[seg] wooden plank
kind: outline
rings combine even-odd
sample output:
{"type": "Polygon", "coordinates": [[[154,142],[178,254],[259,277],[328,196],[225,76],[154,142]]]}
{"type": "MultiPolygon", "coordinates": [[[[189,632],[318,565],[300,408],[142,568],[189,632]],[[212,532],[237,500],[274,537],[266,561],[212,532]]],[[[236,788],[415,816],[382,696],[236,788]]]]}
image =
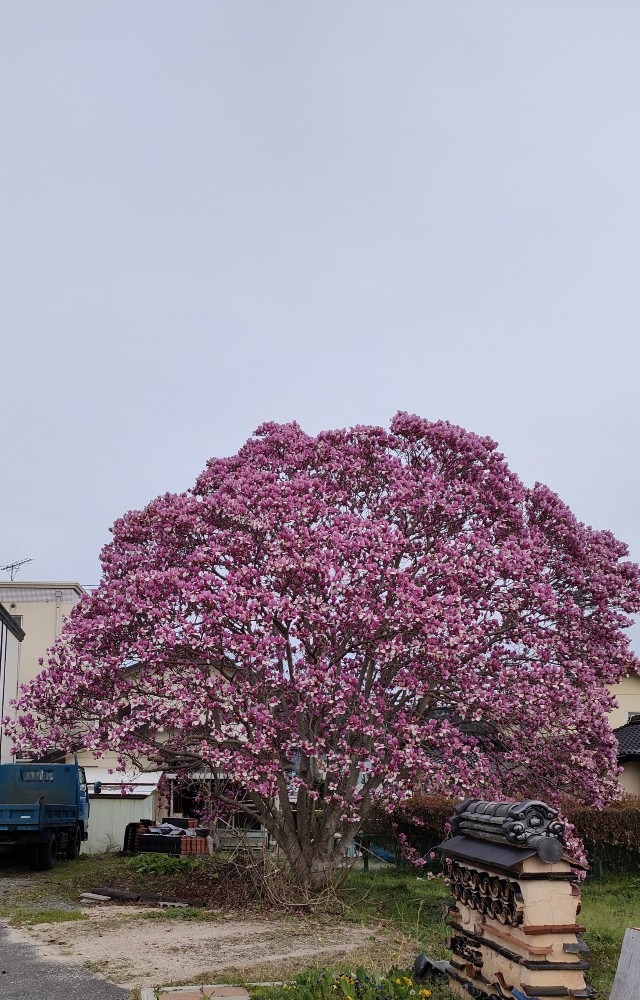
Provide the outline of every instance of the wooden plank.
{"type": "Polygon", "coordinates": [[[640,981],[640,928],[628,928],[625,933],[615,978],[609,1000],[637,1000],[639,990],[638,985],[640,981]]]}
{"type": "Polygon", "coordinates": [[[108,887],[99,887],[97,888],[92,888],[91,892],[100,895],[104,895],[117,900],[129,902],[138,902],[140,899],[140,894],[108,887]]]}
{"type": "Polygon", "coordinates": [[[582,925],[569,925],[555,924],[553,925],[522,925],[520,929],[527,935],[558,934],[573,933],[577,934],[586,932],[586,927],[582,925]]]}
{"type": "Polygon", "coordinates": [[[549,954],[553,951],[553,944],[542,946],[534,946],[509,933],[495,927],[488,927],[484,926],[481,930],[478,935],[484,938],[495,936],[520,948],[533,955],[545,956],[549,954]]]}

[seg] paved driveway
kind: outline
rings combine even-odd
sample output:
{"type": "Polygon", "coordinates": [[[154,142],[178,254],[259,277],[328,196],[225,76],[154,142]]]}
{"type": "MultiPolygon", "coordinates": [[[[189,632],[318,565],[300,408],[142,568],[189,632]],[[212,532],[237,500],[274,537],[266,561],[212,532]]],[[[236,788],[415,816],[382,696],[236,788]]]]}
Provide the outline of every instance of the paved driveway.
{"type": "Polygon", "coordinates": [[[128,1000],[130,992],[107,982],[82,967],[40,958],[35,948],[28,944],[9,940],[7,930],[0,926],[0,997],[4,1000],[60,1000],[128,1000]]]}

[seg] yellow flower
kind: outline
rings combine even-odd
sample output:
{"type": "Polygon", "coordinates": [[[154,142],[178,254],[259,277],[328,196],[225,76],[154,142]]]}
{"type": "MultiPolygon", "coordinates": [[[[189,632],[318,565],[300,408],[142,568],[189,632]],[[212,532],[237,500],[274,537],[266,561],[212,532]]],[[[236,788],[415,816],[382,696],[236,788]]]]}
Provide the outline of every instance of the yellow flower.
{"type": "Polygon", "coordinates": [[[431,991],[427,989],[422,989],[419,994],[419,996],[423,998],[427,998],[431,996],[431,991]]]}
{"type": "Polygon", "coordinates": [[[396,978],[395,983],[399,985],[401,985],[401,980],[400,978],[396,978]]]}

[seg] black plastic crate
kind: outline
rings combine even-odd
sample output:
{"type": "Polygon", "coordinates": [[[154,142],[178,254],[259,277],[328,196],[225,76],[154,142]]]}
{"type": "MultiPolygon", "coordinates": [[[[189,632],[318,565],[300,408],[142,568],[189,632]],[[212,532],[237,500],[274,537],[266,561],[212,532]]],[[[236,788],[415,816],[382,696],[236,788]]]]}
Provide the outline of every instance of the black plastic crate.
{"type": "Polygon", "coordinates": [[[139,837],[138,848],[139,852],[146,853],[162,853],[170,855],[181,855],[181,837],[166,836],[150,834],[144,834],[139,837]]]}

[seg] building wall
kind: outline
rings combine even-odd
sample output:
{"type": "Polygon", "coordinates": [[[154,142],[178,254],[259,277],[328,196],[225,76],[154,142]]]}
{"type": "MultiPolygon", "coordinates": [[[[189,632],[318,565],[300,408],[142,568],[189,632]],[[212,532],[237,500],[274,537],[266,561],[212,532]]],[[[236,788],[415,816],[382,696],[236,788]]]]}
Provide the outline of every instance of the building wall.
{"type": "MultiPolygon", "coordinates": [[[[10,616],[22,618],[20,624],[25,633],[21,650],[15,637],[9,633],[9,667],[6,674],[5,713],[12,714],[8,703],[10,698],[15,698],[20,685],[31,681],[42,669],[38,662],[40,657],[46,658],[46,652],[60,633],[65,619],[83,595],[84,589],[76,582],[35,582],[1,581],[0,586],[0,604],[4,605],[10,616]]],[[[96,796],[92,794],[93,775],[98,764],[102,770],[108,769],[119,770],[117,755],[108,751],[96,759],[91,752],[78,752],[78,763],[86,768],[90,791],[89,839],[82,846],[83,853],[97,853],[112,849],[122,850],[126,825],[142,818],[158,820],[158,791],[144,797],[106,794],[96,796]]],[[[0,740],[0,760],[11,760],[9,741],[0,740]]],[[[76,755],[70,754],[67,759],[71,762],[76,755]]]]}
{"type": "Polygon", "coordinates": [[[110,850],[123,850],[125,827],[130,823],[145,819],[157,820],[158,795],[157,791],[144,798],[101,796],[92,796],[90,786],[90,801],[89,834],[88,840],[82,845],[82,853],[100,853],[110,850]]]}
{"type": "Polygon", "coordinates": [[[629,760],[623,764],[623,771],[619,778],[619,782],[624,793],[640,796],[640,761],[636,760],[629,760]]]}
{"type": "Polygon", "coordinates": [[[107,751],[101,752],[97,758],[92,751],[81,750],[76,753],[70,753],[65,756],[65,762],[72,763],[77,759],[79,765],[88,769],[99,765],[102,768],[111,768],[115,771],[119,771],[120,767],[117,754],[113,751],[107,751]]]}
{"type": "Polygon", "coordinates": [[[20,659],[18,683],[23,684],[33,679],[41,669],[37,659],[45,656],[46,652],[60,633],[63,622],[84,592],[83,588],[76,583],[2,581],[0,585],[0,601],[12,616],[21,616],[20,624],[25,633],[20,659]]]}
{"type": "Polygon", "coordinates": [[[633,675],[628,675],[619,684],[612,687],[609,692],[618,700],[619,707],[610,712],[609,721],[613,730],[627,723],[630,714],[640,714],[640,677],[633,675]]]}
{"type": "Polygon", "coordinates": [[[11,709],[10,702],[17,694],[21,649],[22,642],[14,629],[13,624],[3,610],[0,620],[0,763],[10,763],[13,759],[11,752],[11,741],[5,734],[1,721],[4,716],[13,714],[11,709]]]}

